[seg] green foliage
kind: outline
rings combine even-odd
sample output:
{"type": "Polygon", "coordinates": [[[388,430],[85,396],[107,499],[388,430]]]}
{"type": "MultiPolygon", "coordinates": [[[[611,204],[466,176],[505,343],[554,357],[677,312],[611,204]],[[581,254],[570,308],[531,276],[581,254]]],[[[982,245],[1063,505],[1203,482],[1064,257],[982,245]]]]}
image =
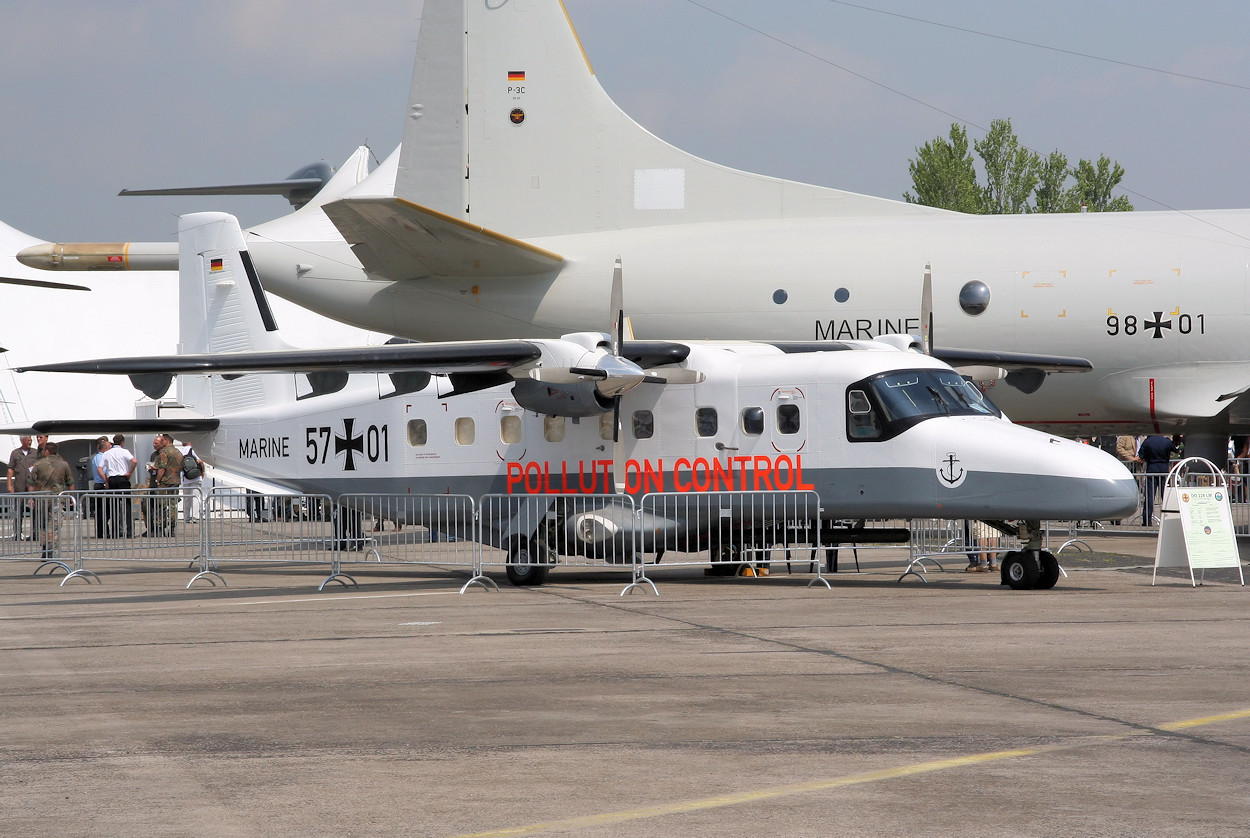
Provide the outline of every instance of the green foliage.
{"type": "Polygon", "coordinates": [[[909,193],[904,196],[908,202],[940,207],[971,213],[979,212],[980,196],[973,159],[969,151],[966,128],[953,123],[948,138],[937,137],[917,150],[917,159],[911,161],[909,167],[916,196],[909,193]]]}
{"type": "Polygon", "coordinates": [[[953,123],[948,138],[938,137],[917,149],[917,156],[908,162],[915,194],[904,193],[906,202],[977,214],[1079,212],[1130,211],[1134,208],[1126,196],[1110,194],[1124,177],[1124,168],[1104,155],[1095,163],[1083,159],[1074,167],[1069,167],[1067,156],[1056,150],[1045,158],[1022,145],[1012,129],[1011,121],[995,119],[984,139],[972,143],[985,175],[984,185],[979,181],[975,162],[969,150],[966,127],[953,123]]]}

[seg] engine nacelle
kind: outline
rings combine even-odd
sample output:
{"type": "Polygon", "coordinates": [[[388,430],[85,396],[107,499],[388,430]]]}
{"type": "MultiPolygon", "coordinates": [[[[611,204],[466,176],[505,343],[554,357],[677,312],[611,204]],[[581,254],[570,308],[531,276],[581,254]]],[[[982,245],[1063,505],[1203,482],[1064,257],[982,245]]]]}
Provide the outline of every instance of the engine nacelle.
{"type": "Polygon", "coordinates": [[[518,404],[523,408],[540,414],[569,417],[582,417],[597,416],[612,410],[614,405],[613,398],[600,394],[596,380],[589,380],[566,383],[547,382],[530,379],[521,379],[516,382],[512,392],[518,404]]]}

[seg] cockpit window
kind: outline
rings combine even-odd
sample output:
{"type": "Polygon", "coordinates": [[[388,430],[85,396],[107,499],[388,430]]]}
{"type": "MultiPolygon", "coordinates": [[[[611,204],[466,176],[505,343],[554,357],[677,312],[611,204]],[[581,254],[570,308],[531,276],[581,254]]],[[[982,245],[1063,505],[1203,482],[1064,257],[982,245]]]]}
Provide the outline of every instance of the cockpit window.
{"type": "Polygon", "coordinates": [[[1001,416],[1000,411],[970,382],[952,371],[940,370],[911,370],[886,373],[851,385],[847,392],[847,433],[849,440],[858,441],[892,438],[916,423],[937,416],[1001,416]]]}

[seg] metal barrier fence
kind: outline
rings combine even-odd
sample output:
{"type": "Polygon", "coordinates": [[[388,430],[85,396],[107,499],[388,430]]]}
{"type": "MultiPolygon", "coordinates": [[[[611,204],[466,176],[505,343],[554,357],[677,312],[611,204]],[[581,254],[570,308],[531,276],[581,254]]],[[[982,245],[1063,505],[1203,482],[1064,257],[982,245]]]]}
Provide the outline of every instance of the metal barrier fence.
{"type": "Polygon", "coordinates": [[[629,568],[632,579],[621,594],[646,586],[658,593],[647,571],[662,562],[665,567],[704,566],[708,575],[764,575],[784,564],[787,571],[814,574],[810,584],[830,585],[824,574],[852,559],[859,570],[859,550],[906,549],[906,565],[901,579],[939,569],[946,557],[969,558],[984,548],[1002,553],[1019,548],[1015,534],[1004,534],[988,547],[972,542],[968,522],[942,519],[823,521],[818,496],[812,492],[652,493],[639,499],[626,495],[486,495],[477,502],[465,495],[344,495],[334,502],[326,495],[280,495],[219,488],[202,497],[144,490],[15,495],[0,498],[0,557],[39,560],[36,572],[63,570],[68,578],[98,579],[83,562],[112,561],[189,563],[196,572],[187,587],[201,580],[224,584],[223,563],[329,565],[329,573],[321,584],[359,585],[343,566],[395,565],[463,570],[471,577],[462,587],[497,588],[484,569],[502,567],[514,585],[539,584],[553,567],[629,568]]]}
{"type": "Polygon", "coordinates": [[[898,582],[912,574],[924,582],[926,573],[934,567],[941,572],[946,571],[942,560],[952,558],[964,561],[970,568],[983,555],[997,563],[1004,554],[1020,548],[1020,540],[1015,532],[1005,532],[988,524],[978,527],[978,522],[958,519],[913,519],[910,523],[909,560],[898,582]],[[977,537],[977,529],[989,528],[990,534],[977,537]]]}
{"type": "Polygon", "coordinates": [[[503,566],[509,580],[515,585],[538,585],[553,567],[624,567],[634,565],[643,548],[637,537],[637,510],[633,496],[610,494],[584,495],[492,495],[484,495],[478,502],[478,535],[480,569],[490,566],[503,566]]]}
{"type": "Polygon", "coordinates": [[[655,592],[654,582],[647,577],[643,553],[653,553],[655,565],[662,560],[666,566],[708,565],[707,575],[720,576],[737,574],[757,576],[769,574],[774,563],[785,563],[787,570],[815,573],[808,586],[819,583],[831,587],[822,574],[822,524],[819,498],[813,491],[772,492],[649,493],[642,497],[639,512],[639,535],[633,566],[633,581],[622,594],[646,583],[655,592]],[[809,550],[807,558],[795,561],[794,549],[809,550]]]}
{"type": "MultiPolygon", "coordinates": [[[[349,535],[335,553],[337,563],[388,564],[467,569],[472,575],[461,591],[475,584],[487,588],[497,588],[496,583],[481,572],[481,552],[477,547],[477,508],[472,498],[465,495],[384,495],[351,494],[340,496],[338,503],[349,535]],[[343,547],[350,553],[359,552],[361,556],[353,561],[344,555],[343,547]]],[[[341,575],[341,570],[336,565],[334,572],[341,575]]]]}

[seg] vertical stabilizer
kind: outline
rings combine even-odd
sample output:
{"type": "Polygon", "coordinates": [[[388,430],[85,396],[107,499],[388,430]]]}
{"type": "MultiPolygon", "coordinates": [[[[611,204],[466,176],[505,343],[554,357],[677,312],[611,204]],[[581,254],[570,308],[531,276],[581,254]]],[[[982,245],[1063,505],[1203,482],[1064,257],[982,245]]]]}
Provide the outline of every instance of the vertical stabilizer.
{"type": "Polygon", "coordinates": [[[395,193],[399,197],[456,218],[519,238],[688,223],[793,217],[872,215],[933,212],[913,205],[738,171],[697,158],[651,135],[615,105],[600,86],[560,0],[512,0],[506,3],[477,0],[425,0],[395,193]]]}
{"type": "MultiPolygon", "coordinates": [[[[194,354],[289,349],[278,333],[276,323],[248,253],[237,218],[223,213],[200,213],[181,216],[179,223],[179,262],[180,354],[194,354]]],[[[179,377],[179,400],[183,405],[207,416],[228,413],[294,400],[294,386],[290,375],[247,375],[229,380],[219,376],[183,376],[179,377]]]]}

